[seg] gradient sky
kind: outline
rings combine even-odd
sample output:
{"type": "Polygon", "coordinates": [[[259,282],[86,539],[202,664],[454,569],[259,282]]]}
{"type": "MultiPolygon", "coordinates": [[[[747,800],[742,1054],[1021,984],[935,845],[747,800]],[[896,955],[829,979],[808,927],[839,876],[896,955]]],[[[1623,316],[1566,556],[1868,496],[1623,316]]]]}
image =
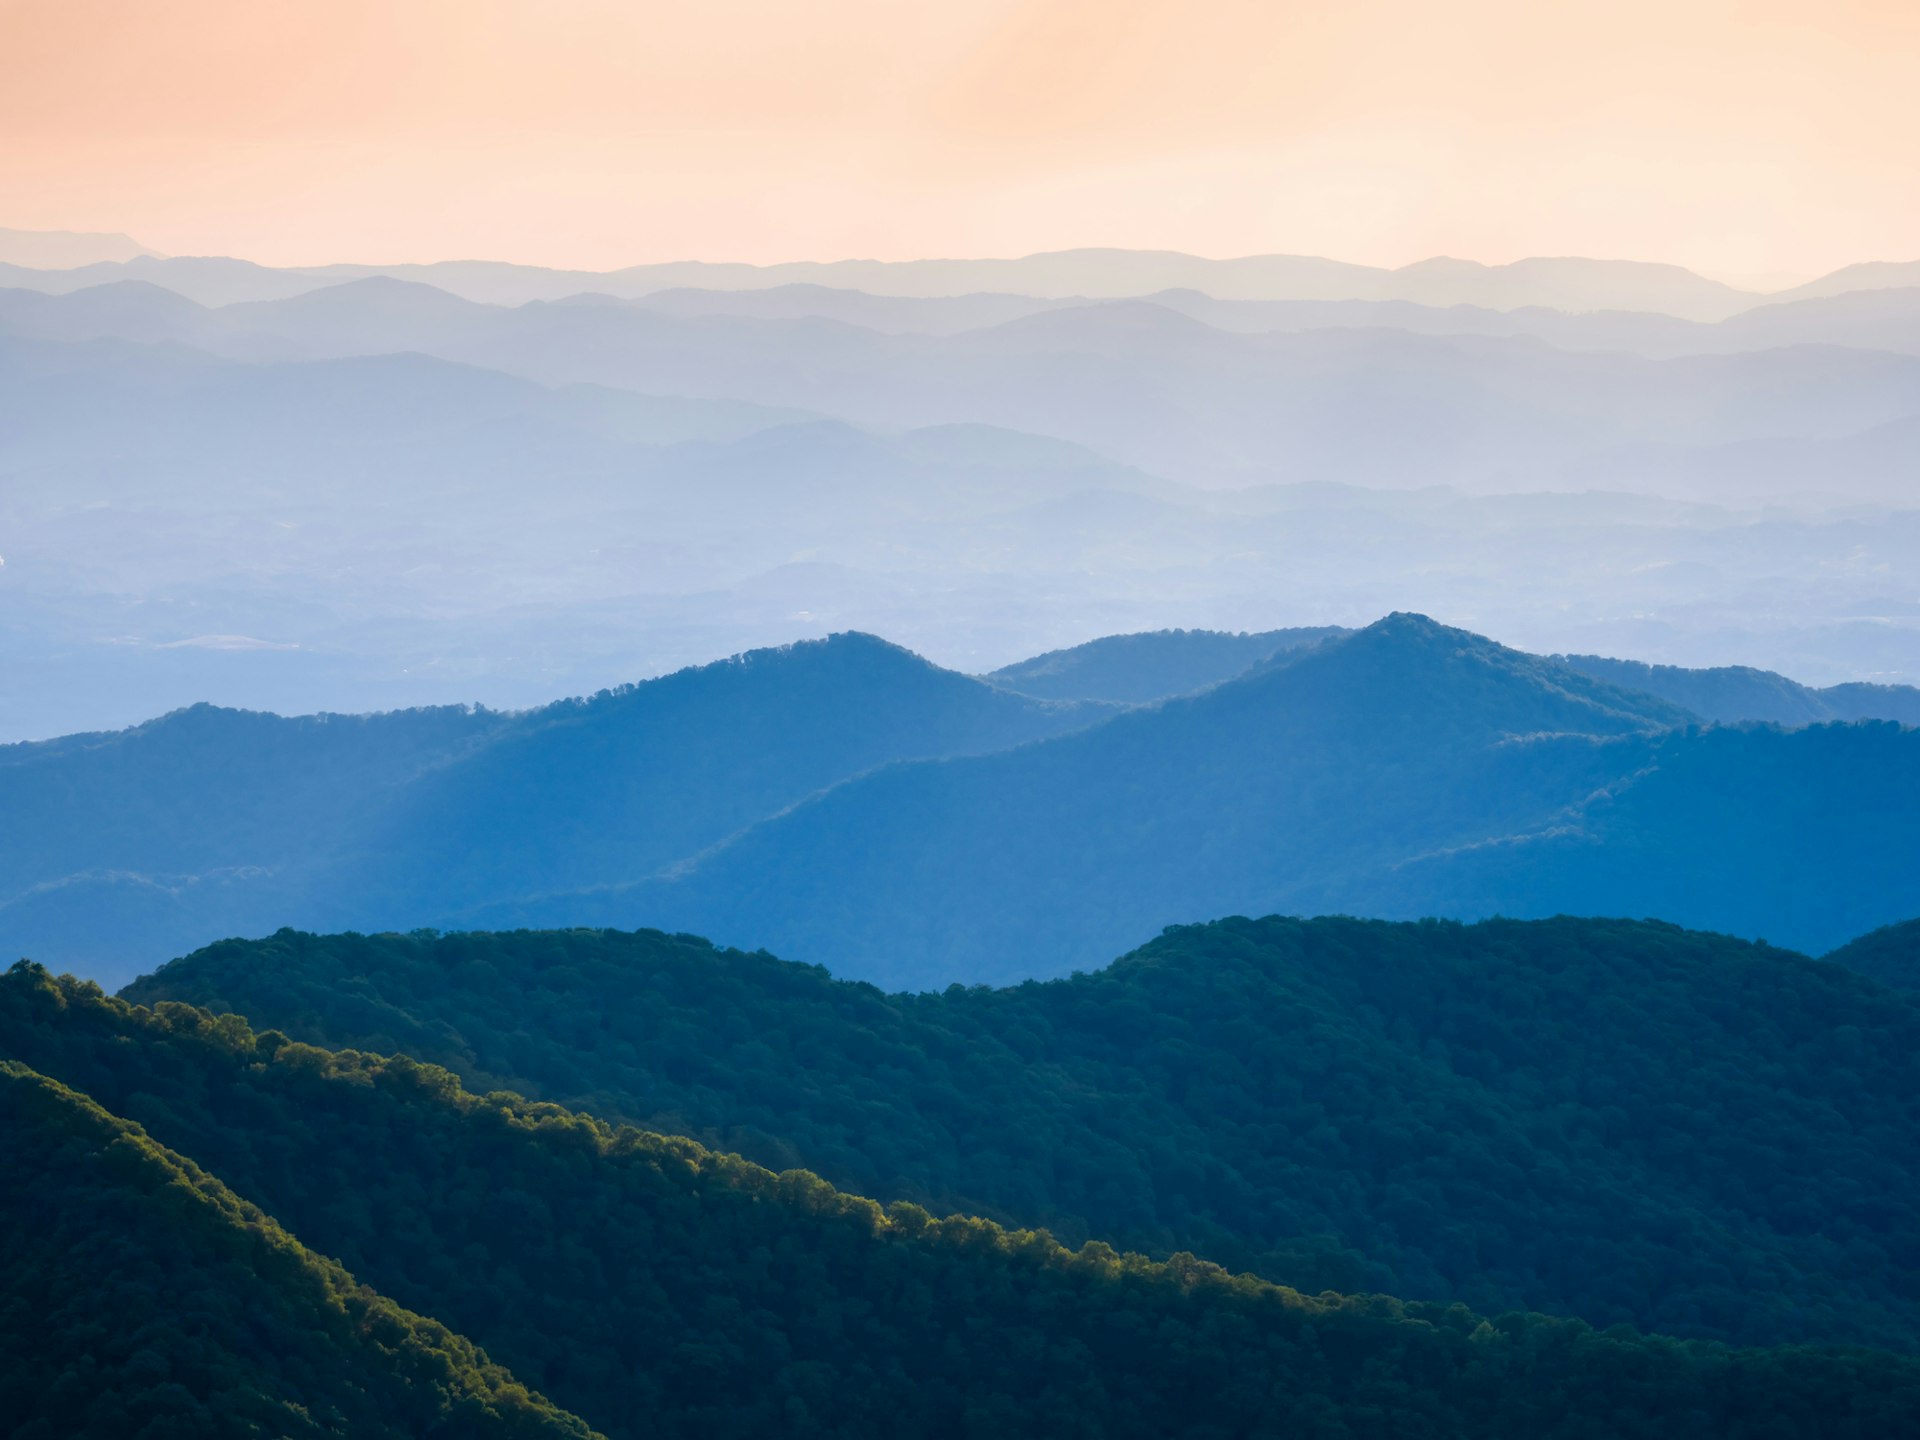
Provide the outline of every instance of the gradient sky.
{"type": "Polygon", "coordinates": [[[1397,265],[1438,252],[1495,262],[1535,253],[1666,259],[1725,275],[1812,275],[1855,260],[1920,258],[1920,0],[1329,0],[696,0],[0,0],[0,226],[125,231],[165,253],[235,253],[271,263],[482,257],[595,268],[676,258],[751,260],[1012,254],[1098,243],[1223,255],[1279,251],[1397,265]]]}

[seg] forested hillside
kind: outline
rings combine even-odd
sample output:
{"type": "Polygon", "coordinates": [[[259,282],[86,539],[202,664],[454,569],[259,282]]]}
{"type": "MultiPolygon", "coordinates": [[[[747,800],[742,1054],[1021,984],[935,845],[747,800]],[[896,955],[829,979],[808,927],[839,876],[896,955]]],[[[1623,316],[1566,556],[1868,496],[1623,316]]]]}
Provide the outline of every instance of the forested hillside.
{"type": "Polygon", "coordinates": [[[217,935],[263,931],[291,921],[330,926],[409,925],[455,913],[478,901],[635,880],[825,786],[891,760],[992,751],[1103,719],[1112,707],[1044,701],[1001,691],[869,636],[845,635],[745,655],[588,698],[512,715],[456,708],[292,719],[199,706],[127,731],[0,748],[0,810],[13,819],[0,840],[0,945],[116,983],[217,935]]]}
{"type": "Polygon", "coordinates": [[[1825,958],[1859,972],[1888,985],[1907,990],[1920,990],[1920,918],[1884,926],[1829,953],[1825,958]]]}
{"type": "Polygon", "coordinates": [[[1200,1436],[1665,1437],[1878,1436],[1920,1425],[1920,1362],[1884,1352],[1813,1347],[1741,1352],[1517,1313],[1486,1321],[1466,1309],[1300,1295],[1181,1256],[1159,1266],[1093,1244],[1071,1252],[1042,1235],[848,1197],[803,1171],[776,1174],[685,1142],[607,1126],[552,1105],[464,1092],[450,1073],[412,1061],[324,1051],[177,1004],[148,1012],[22,965],[0,980],[0,1048],[126,1112],[383,1291],[452,1325],[609,1436],[1200,1436]]]}
{"type": "Polygon", "coordinates": [[[940,667],[873,636],[850,634],[746,655],[530,715],[496,743],[422,778],[361,836],[328,879],[327,909],[360,925],[417,922],[513,897],[627,882],[691,855],[825,787],[889,761],[986,753],[1095,723],[1114,712],[1111,706],[1020,697],[940,667]]]}
{"type": "Polygon", "coordinates": [[[0,1347],[0,1427],[11,1440],[158,1440],[256,1436],[406,1440],[498,1437],[502,1440],[590,1440],[589,1428],[529,1392],[461,1337],[392,1304],[301,1244],[212,1176],[76,1092],[9,1059],[0,1061],[0,1347]]]}
{"type": "Polygon", "coordinates": [[[1399,872],[1389,914],[1449,913],[1535,915],[1551,913],[1647,915],[1792,945],[1815,954],[1920,907],[1920,731],[1888,722],[1818,725],[1788,732],[1772,727],[1725,727],[1663,735],[1646,745],[1639,771],[1595,792],[1550,825],[1491,844],[1418,857],[1399,872]]]}
{"type": "Polygon", "coordinates": [[[1841,721],[1886,720],[1920,726],[1920,690],[1912,686],[1852,682],[1816,689],[1772,672],[1739,665],[1695,669],[1586,655],[1559,655],[1551,657],[1558,663],[1611,684],[1660,696],[1710,721],[1725,723],[1759,722],[1793,726],[1841,721]]]}
{"type": "MultiPolygon", "coordinates": [[[[1021,695],[858,633],[764,651],[516,715],[459,709],[291,719],[198,707],[127,732],[0,749],[0,805],[14,822],[0,845],[0,949],[117,983],[213,938],[278,930],[654,926],[759,946],[896,988],[1008,982],[1098,965],[1163,925],[1231,914],[1346,912],[1389,917],[1584,914],[1649,915],[1820,951],[1920,908],[1920,732],[1885,722],[1779,730],[1703,727],[1689,710],[1414,615],[1395,615],[1350,635],[1302,633],[1236,678],[1145,706],[1021,695]]],[[[1102,693],[1145,693],[1203,675],[1216,642],[1277,639],[1165,632],[1066,653],[1102,693]]]]}
{"type": "Polygon", "coordinates": [[[807,967],[659,933],[595,932],[318,937],[285,932],[261,942],[220,944],[171,964],[126,992],[143,1004],[176,999],[243,1014],[309,1042],[406,1053],[458,1069],[477,1090],[502,1086],[703,1140],[778,1168],[804,1165],[846,1188],[1163,1253],[1185,1249],[1307,1289],[1371,1289],[1497,1311],[1524,1307],[1741,1342],[1850,1338],[1912,1344],[1920,1322],[1920,1004],[1841,969],[1788,952],[1659,924],[1579,920],[1421,924],[1269,918],[1176,929],[1101,971],[1051,983],[890,996],[807,967]]]}
{"type": "Polygon", "coordinates": [[[750,829],[688,866],[626,890],[488,908],[457,922],[473,926],[647,924],[755,945],[893,988],[928,988],[956,980],[1001,983],[1101,964],[1162,924],[1233,914],[1344,912],[1390,917],[1584,914],[1649,915],[1820,951],[1920,906],[1920,758],[1920,732],[1886,724],[1753,732],[1698,728],[1672,703],[1604,683],[1416,615],[1396,615],[1211,689],[1038,745],[972,760],[893,766],[845,784],[750,829]]]}

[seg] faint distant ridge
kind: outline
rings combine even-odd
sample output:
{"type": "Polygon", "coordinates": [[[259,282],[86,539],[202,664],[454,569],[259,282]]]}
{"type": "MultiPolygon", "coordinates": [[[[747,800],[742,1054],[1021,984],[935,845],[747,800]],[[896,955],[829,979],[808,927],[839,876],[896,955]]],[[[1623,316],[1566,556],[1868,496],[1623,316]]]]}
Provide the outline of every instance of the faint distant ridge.
{"type": "Polygon", "coordinates": [[[123,262],[153,255],[152,251],[127,235],[118,233],[24,230],[0,227],[0,263],[38,269],[60,270],[95,264],[123,262]]]}
{"type": "MultiPolygon", "coordinates": [[[[413,264],[342,264],[283,270],[225,257],[154,257],[125,240],[133,254],[66,261],[61,269],[30,268],[0,274],[0,284],[61,291],[123,279],[146,279],[211,305],[286,297],[312,289],[375,276],[417,281],[484,303],[513,305],[592,294],[632,300],[669,290],[756,291],[803,285],[891,298],[936,299],[978,295],[1050,300],[1136,298],[1173,290],[1193,291],[1224,301],[1400,301],[1439,307],[1471,305],[1498,311],[1537,307],[1572,313],[1628,310],[1712,323],[1778,298],[1803,298],[1915,284],[1903,265],[1857,265],[1778,297],[1747,291],[1672,264],[1577,257],[1533,257],[1496,265],[1438,256],[1393,270],[1319,257],[1275,254],[1216,259],[1169,251],[1087,248],[1006,258],[806,261],[765,265],[696,261],[646,264],[599,272],[466,260],[413,264]]],[[[0,246],[0,265],[26,266],[0,246]]]]}
{"type": "Polygon", "coordinates": [[[1052,651],[1003,667],[982,677],[998,687],[1039,698],[1143,703],[1204,690],[1233,678],[1281,652],[1304,648],[1348,632],[1340,626],[1294,628],[1252,633],[1176,629],[1102,637],[1071,648],[1052,651]]]}
{"type": "Polygon", "coordinates": [[[1920,687],[1853,682],[1822,688],[1810,687],[1773,672],[1740,665],[1695,669],[1586,655],[1554,655],[1554,662],[1609,684],[1658,696],[1716,723],[1760,722],[1791,726],[1884,719],[1910,726],[1920,726],[1920,687]]]}
{"type": "Polygon", "coordinates": [[[1900,289],[1920,286],[1920,259],[1900,262],[1875,261],[1852,264],[1794,288],[1780,292],[1770,298],[1779,302],[1828,297],[1861,291],[1900,289]]]}

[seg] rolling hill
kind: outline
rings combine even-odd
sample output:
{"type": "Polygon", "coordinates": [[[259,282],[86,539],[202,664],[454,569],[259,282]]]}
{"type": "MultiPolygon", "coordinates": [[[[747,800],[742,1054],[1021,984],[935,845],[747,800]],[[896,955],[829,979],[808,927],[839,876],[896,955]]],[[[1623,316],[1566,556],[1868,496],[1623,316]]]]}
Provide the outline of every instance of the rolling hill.
{"type": "Polygon", "coordinates": [[[336,1264],[315,1255],[214,1177],[74,1091],[9,1059],[0,1059],[0,1261],[0,1329],[8,1359],[0,1371],[0,1412],[12,1440],[134,1436],[353,1436],[381,1440],[455,1440],[456,1436],[591,1440],[590,1428],[532,1394],[466,1340],[362,1287],[336,1264]]]}
{"type": "Polygon", "coordinates": [[[123,992],[144,1005],[176,1000],[244,1016],[310,1043],[406,1053],[454,1068],[473,1089],[505,1088],[700,1139],[780,1169],[802,1164],[844,1188],[1166,1254],[1187,1249],[1304,1289],[1372,1289],[1488,1310],[1535,1309],[1745,1343],[1847,1338],[1905,1344],[1920,1328],[1912,1293],[1920,1154],[1912,1141],[1920,1004],[1806,956],[1654,923],[1580,920],[1415,924],[1273,917],[1177,928],[1100,971],[1050,983],[893,996],[810,968],[657,932],[577,931],[321,937],[288,931],[258,942],[229,941],[171,963],[123,992]]]}
{"type": "Polygon", "coordinates": [[[1881,927],[1829,953],[1826,959],[1864,974],[1887,985],[1906,990],[1920,990],[1920,920],[1910,920],[1881,927]]]}
{"type": "Polygon", "coordinates": [[[290,719],[200,706],[121,732],[0,748],[0,796],[15,822],[0,841],[0,944],[117,981],[214,936],[273,928],[293,917],[327,925],[411,925],[494,897],[632,880],[695,853],[833,783],[890,761],[1001,749],[1105,719],[1112,707],[1022,697],[940,668],[872,637],[848,635],[749,654],[592,697],[514,714],[459,708],[290,719]]]}
{"type": "MultiPolygon", "coordinates": [[[[849,635],[767,651],[516,715],[459,709],[293,720],[199,708],[127,732],[0,749],[0,793],[23,820],[0,851],[0,945],[116,981],[218,937],[279,929],[651,925],[759,945],[896,988],[1009,982],[1097,965],[1163,924],[1240,913],[1347,911],[1390,918],[1647,914],[1819,951],[1920,908],[1911,867],[1920,733],[1888,723],[1777,729],[1702,728],[1689,710],[1412,615],[1273,655],[1203,693],[1130,710],[1107,701],[1042,700],[943,669],[873,637],[849,635]]],[[[1152,690],[1196,649],[1193,636],[1159,636],[1144,670],[1127,642],[1085,652],[1110,670],[1095,688],[1152,690]]]]}
{"type": "Polygon", "coordinates": [[[845,1196],[805,1171],[772,1172],[702,1148],[499,1093],[475,1096],[437,1066],[320,1049],[181,1005],[142,1010],[22,965],[0,979],[0,1051],[137,1118],[149,1133],[260,1204],[305,1244],[339,1256],[382,1292],[434,1315],[609,1436],[1009,1436],[1296,1435],[1305,1427],[1359,1436],[1727,1436],[1892,1434],[1920,1420],[1920,1363],[1892,1353],[1824,1346],[1735,1351],[1516,1313],[1488,1322],[1467,1309],[1326,1294],[1312,1299],[1181,1255],[1157,1265],[1095,1243],[1069,1251],[1043,1234],[845,1196]]]}
{"type": "Polygon", "coordinates": [[[750,829],[675,873],[618,891],[480,911],[457,924],[651,924],[757,945],[894,988],[928,988],[956,979],[1002,983],[1098,964],[1159,924],[1238,913],[1346,911],[1387,917],[1585,914],[1653,915],[1819,951],[1920,907],[1920,879],[1904,861],[1920,843],[1920,733],[1890,725],[1820,727],[1790,732],[1690,728],[1687,712],[1416,616],[1401,615],[1199,694],[1126,715],[1082,734],[983,759],[891,767],[837,788],[750,829]]]}
{"type": "Polygon", "coordinates": [[[1820,688],[1806,686],[1772,672],[1741,666],[1694,669],[1585,655],[1551,657],[1558,663],[1608,683],[1662,697],[1716,723],[1761,722],[1789,727],[1838,721],[1887,720],[1910,726],[1920,725],[1920,687],[1855,682],[1820,688]]]}

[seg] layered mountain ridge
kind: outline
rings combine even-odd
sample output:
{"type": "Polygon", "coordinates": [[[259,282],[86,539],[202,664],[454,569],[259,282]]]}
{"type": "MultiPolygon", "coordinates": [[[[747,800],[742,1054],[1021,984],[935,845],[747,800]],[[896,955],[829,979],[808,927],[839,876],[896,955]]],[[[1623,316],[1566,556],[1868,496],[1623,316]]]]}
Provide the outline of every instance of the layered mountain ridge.
{"type": "MultiPolygon", "coordinates": [[[[1905,866],[1917,732],[1888,722],[1782,730],[1703,727],[1688,709],[1407,614],[1282,650],[1200,693],[1137,705],[1038,698],[945,670],[872,637],[846,636],[764,652],[521,715],[462,709],[292,720],[197,709],[131,731],[0,750],[0,787],[23,822],[1,857],[0,944],[118,981],[217,936],[277,929],[653,925],[757,945],[905,989],[1058,974],[1103,961],[1158,925],[1235,913],[1350,911],[1388,917],[1649,913],[1820,951],[1920,908],[1905,866]]],[[[1223,648],[1174,637],[1090,652],[1106,659],[1158,652],[1153,664],[1119,664],[1096,689],[1163,689],[1169,657],[1223,648]]],[[[1169,683],[1211,678],[1217,655],[1169,683]]]]}

